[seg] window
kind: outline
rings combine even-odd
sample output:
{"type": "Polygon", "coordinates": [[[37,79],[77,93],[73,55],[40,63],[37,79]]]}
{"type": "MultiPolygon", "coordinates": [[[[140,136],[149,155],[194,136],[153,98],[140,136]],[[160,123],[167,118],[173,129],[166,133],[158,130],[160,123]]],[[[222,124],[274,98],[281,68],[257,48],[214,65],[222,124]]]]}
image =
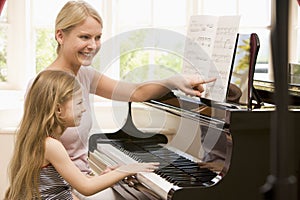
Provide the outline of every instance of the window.
{"type": "MultiPolygon", "coordinates": [[[[133,31],[136,42],[141,42],[146,39],[145,35],[134,30],[149,28],[168,30],[178,34],[185,35],[188,22],[191,15],[199,14],[222,15],[241,15],[240,32],[245,33],[256,32],[259,36],[261,43],[256,74],[255,78],[271,79],[269,62],[270,58],[270,45],[269,41],[270,29],[270,16],[272,0],[254,0],[250,1],[242,0],[188,0],[184,1],[164,0],[165,1],[157,0],[86,0],[98,10],[104,21],[103,44],[113,37],[117,37],[127,32],[133,31]]],[[[27,83],[29,79],[46,66],[55,58],[56,42],[53,37],[54,23],[57,13],[67,0],[55,1],[46,0],[42,1],[38,0],[25,1],[9,0],[6,4],[0,18],[0,89],[22,89],[27,83]]],[[[140,73],[136,66],[142,67],[145,71],[145,77],[167,76],[171,73],[180,71],[182,63],[180,55],[173,51],[172,49],[181,48],[179,44],[173,43],[174,47],[170,47],[171,51],[167,51],[152,48],[139,50],[133,49],[126,52],[122,52],[122,48],[128,48],[129,44],[125,41],[120,47],[118,56],[107,70],[108,73],[115,78],[124,78],[131,76],[127,73],[133,71],[140,73]],[[164,73],[157,73],[158,68],[165,70],[164,73]]],[[[299,21],[296,19],[300,17],[298,13],[299,6],[296,1],[293,1],[293,32],[291,42],[292,54],[291,61],[296,62],[300,62],[300,40],[299,21]]],[[[94,66],[100,70],[101,62],[101,57],[99,53],[95,60],[94,66]]]]}
{"type": "Polygon", "coordinates": [[[271,18],[271,0],[254,0],[250,1],[240,0],[229,0],[225,1],[213,0],[204,0],[199,6],[198,14],[223,15],[241,15],[240,28],[239,33],[257,33],[259,37],[260,41],[260,48],[257,60],[256,70],[255,75],[255,79],[259,79],[266,80],[273,79],[268,75],[271,73],[267,73],[271,70],[271,66],[269,66],[270,54],[270,45],[269,45],[271,18]]]}
{"type": "Polygon", "coordinates": [[[35,62],[34,64],[36,73],[40,72],[43,69],[49,65],[56,57],[56,48],[57,44],[54,38],[54,34],[55,18],[59,10],[67,1],[46,1],[32,0],[32,21],[33,29],[34,37],[33,35],[35,54],[35,62]]]}
{"type": "MultiPolygon", "coordinates": [[[[141,27],[158,27],[173,30],[184,35],[188,23],[189,17],[194,14],[215,15],[241,15],[240,32],[243,33],[249,33],[254,32],[259,35],[261,46],[257,62],[256,79],[271,79],[268,74],[271,69],[269,65],[270,53],[269,36],[270,38],[270,26],[271,4],[270,0],[257,0],[251,1],[237,0],[219,1],[221,0],[183,1],[166,1],[151,0],[140,2],[142,1],[134,0],[126,1],[116,0],[116,13],[118,13],[116,19],[116,26],[117,32],[120,32],[141,27]],[[133,12],[128,12],[131,8],[133,12]],[[172,9],[170,9],[170,5],[172,5],[172,9]]],[[[149,51],[145,51],[143,52],[131,52],[121,57],[124,62],[120,62],[120,71],[121,77],[128,72],[133,70],[134,66],[143,66],[150,63],[156,65],[167,64],[165,63],[159,63],[158,61],[177,61],[176,63],[170,62],[170,66],[179,73],[182,63],[179,58],[166,52],[163,53],[155,52],[155,56],[149,51]],[[159,59],[161,55],[163,59],[159,59]],[[137,63],[138,59],[141,63],[137,63]]],[[[136,36],[137,40],[143,36],[136,36]]]]}
{"type": "Polygon", "coordinates": [[[1,9],[3,9],[0,17],[0,82],[6,82],[7,80],[7,41],[8,28],[7,19],[7,3],[5,3],[4,7],[1,9]]]}
{"type": "Polygon", "coordinates": [[[300,63],[300,7],[297,2],[296,0],[290,3],[292,4],[291,9],[292,13],[291,11],[292,16],[291,17],[292,21],[291,36],[293,38],[293,42],[291,42],[291,48],[290,52],[291,56],[290,58],[291,62],[298,63],[300,63]]]}
{"type": "Polygon", "coordinates": [[[185,33],[185,27],[187,23],[187,9],[188,1],[180,1],[166,0],[162,1],[156,0],[149,0],[145,1],[135,0],[129,0],[125,1],[121,0],[115,0],[114,5],[115,13],[118,13],[115,17],[115,27],[113,27],[117,37],[122,37],[121,35],[130,34],[130,43],[123,42],[121,45],[120,56],[116,61],[120,67],[120,77],[134,82],[151,79],[164,78],[180,71],[182,63],[182,59],[181,55],[176,54],[176,50],[183,47],[181,43],[174,40],[173,45],[168,47],[168,49],[160,48],[164,45],[154,40],[151,49],[151,44],[147,47],[143,49],[135,49],[136,46],[140,46],[140,44],[147,43],[148,45],[147,39],[149,39],[148,34],[154,33],[158,40],[162,39],[169,40],[172,35],[183,34],[185,33]],[[169,30],[169,34],[163,39],[164,30],[169,30]],[[147,32],[146,28],[153,28],[151,31],[147,32]],[[123,49],[130,50],[124,53],[123,49]],[[132,75],[132,73],[138,73],[138,75],[132,75]],[[172,9],[170,9],[170,5],[172,5],[172,9]],[[132,10],[129,13],[128,10],[132,10]]]}
{"type": "Polygon", "coordinates": [[[34,72],[32,70],[32,60],[34,59],[32,45],[30,26],[30,1],[8,0],[6,3],[4,10],[6,13],[6,23],[2,24],[7,27],[4,30],[7,32],[0,32],[6,36],[5,41],[1,44],[6,44],[6,48],[4,48],[4,55],[6,55],[6,62],[1,62],[7,64],[4,71],[6,77],[4,81],[0,82],[0,89],[12,89],[14,90],[24,88],[28,81],[29,77],[31,77],[34,72]]]}
{"type": "MultiPolygon", "coordinates": [[[[32,5],[32,18],[34,30],[33,31],[34,35],[35,51],[35,70],[37,74],[39,72],[53,62],[56,57],[56,51],[57,43],[54,38],[55,18],[59,11],[68,0],[54,1],[48,1],[32,0],[33,4],[32,5]]],[[[96,9],[101,7],[100,0],[89,0],[88,2],[96,8],[96,9]]]]}

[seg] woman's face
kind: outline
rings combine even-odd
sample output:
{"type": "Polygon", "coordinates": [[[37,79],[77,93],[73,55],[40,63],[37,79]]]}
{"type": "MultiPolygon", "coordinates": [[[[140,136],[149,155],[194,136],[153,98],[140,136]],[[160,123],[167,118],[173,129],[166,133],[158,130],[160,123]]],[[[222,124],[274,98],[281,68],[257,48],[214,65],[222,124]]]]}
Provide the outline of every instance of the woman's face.
{"type": "Polygon", "coordinates": [[[91,65],[93,59],[96,54],[99,50],[101,46],[101,41],[100,41],[102,33],[102,27],[100,23],[92,17],[88,17],[83,23],[79,24],[73,28],[70,32],[66,33],[59,31],[57,38],[60,38],[61,47],[60,56],[63,56],[66,62],[70,64],[72,68],[73,67],[87,66],[91,65]]]}

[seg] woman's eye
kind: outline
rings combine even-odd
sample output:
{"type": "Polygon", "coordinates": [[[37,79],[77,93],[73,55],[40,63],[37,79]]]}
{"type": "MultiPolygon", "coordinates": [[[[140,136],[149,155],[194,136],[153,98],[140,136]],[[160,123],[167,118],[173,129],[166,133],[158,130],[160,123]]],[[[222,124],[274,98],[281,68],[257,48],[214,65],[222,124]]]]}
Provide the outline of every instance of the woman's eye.
{"type": "Polygon", "coordinates": [[[94,39],[97,41],[99,41],[101,38],[101,36],[98,36],[94,39]]]}
{"type": "Polygon", "coordinates": [[[81,38],[86,40],[89,39],[89,36],[81,36],[81,38]]]}

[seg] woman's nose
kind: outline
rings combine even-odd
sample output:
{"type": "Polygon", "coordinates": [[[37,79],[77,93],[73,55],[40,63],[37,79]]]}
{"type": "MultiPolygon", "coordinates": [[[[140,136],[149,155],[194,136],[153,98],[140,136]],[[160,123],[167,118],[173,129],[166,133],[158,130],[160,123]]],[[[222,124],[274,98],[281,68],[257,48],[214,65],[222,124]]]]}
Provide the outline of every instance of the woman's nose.
{"type": "Polygon", "coordinates": [[[91,39],[89,42],[89,43],[88,47],[94,49],[98,48],[97,47],[97,41],[96,43],[95,39],[91,39]]]}

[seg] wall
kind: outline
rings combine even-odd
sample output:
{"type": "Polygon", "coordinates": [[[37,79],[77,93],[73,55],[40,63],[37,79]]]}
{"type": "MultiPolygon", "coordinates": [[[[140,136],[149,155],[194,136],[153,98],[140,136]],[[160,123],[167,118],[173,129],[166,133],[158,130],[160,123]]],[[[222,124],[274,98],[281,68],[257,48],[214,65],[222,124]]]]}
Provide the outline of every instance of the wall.
{"type": "Polygon", "coordinates": [[[0,200],[3,197],[8,184],[7,170],[8,164],[11,158],[14,146],[14,134],[17,127],[21,118],[23,111],[23,97],[24,91],[11,91],[7,90],[7,91],[0,90],[0,144],[1,148],[0,155],[0,178],[1,176],[0,185],[0,200]]]}
{"type": "Polygon", "coordinates": [[[0,175],[1,179],[0,184],[0,198],[3,199],[4,195],[8,185],[7,168],[13,152],[14,145],[14,135],[12,131],[13,130],[5,130],[7,131],[1,130],[0,135],[0,144],[1,148],[0,155],[0,175]]]}

